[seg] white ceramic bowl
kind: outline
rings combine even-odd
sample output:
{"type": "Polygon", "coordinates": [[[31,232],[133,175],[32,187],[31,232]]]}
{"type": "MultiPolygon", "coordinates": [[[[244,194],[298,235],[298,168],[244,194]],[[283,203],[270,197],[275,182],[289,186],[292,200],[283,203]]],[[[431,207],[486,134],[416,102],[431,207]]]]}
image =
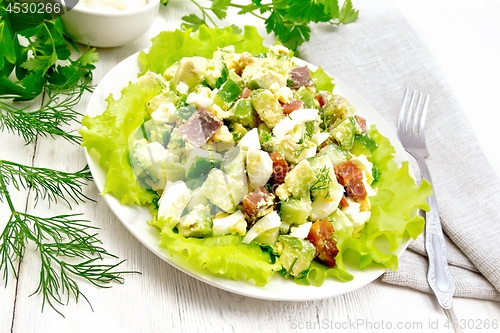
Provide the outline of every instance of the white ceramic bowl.
{"type": "Polygon", "coordinates": [[[132,9],[109,12],[77,6],[67,13],[61,16],[66,31],[72,39],[80,43],[96,47],[115,47],[124,45],[135,40],[147,32],[152,25],[158,12],[160,0],[149,0],[146,5],[132,9]]]}

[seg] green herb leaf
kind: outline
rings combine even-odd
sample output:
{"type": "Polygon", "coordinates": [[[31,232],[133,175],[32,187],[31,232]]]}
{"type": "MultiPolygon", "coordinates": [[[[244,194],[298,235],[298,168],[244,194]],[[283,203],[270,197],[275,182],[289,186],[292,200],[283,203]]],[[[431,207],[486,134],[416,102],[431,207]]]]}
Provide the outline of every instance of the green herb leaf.
{"type": "Polygon", "coordinates": [[[186,22],[181,24],[183,25],[181,25],[184,30],[191,29],[194,31],[198,30],[200,26],[206,24],[205,20],[200,18],[196,15],[195,14],[191,14],[187,16],[182,16],[182,20],[186,22]]]}
{"type": "Polygon", "coordinates": [[[64,36],[64,28],[60,17],[52,21],[52,16],[38,13],[25,14],[5,12],[0,20],[0,98],[7,99],[14,98],[15,101],[30,100],[41,94],[48,83],[51,89],[66,89],[77,84],[80,79],[89,74],[95,67],[91,64],[97,60],[97,54],[92,50],[87,52],[75,61],[70,60],[71,66],[56,66],[57,60],[69,60],[71,53],[71,48],[78,50],[72,41],[64,36]],[[18,40],[20,36],[27,38],[28,46],[21,46],[18,40]],[[12,80],[8,77],[15,68],[16,79],[12,80]]]}
{"type": "Polygon", "coordinates": [[[232,31],[234,34],[238,34],[238,35],[242,33],[243,32],[239,27],[234,24],[230,25],[231,29],[232,27],[232,31]]]}
{"type": "Polygon", "coordinates": [[[339,22],[345,24],[351,23],[357,20],[359,12],[359,11],[355,10],[353,7],[351,0],[346,0],[343,5],[340,11],[339,18],[339,22]]]}
{"type": "MultiPolygon", "coordinates": [[[[71,132],[64,131],[61,127],[63,124],[68,125],[81,116],[78,112],[74,111],[74,106],[80,101],[82,96],[85,91],[91,91],[88,79],[71,88],[54,93],[49,90],[47,92],[47,102],[40,108],[34,111],[26,112],[24,108],[17,108],[14,106],[0,101],[0,130],[5,130],[14,133],[23,137],[27,144],[33,142],[38,135],[55,137],[59,136],[68,141],[74,143],[81,143],[81,138],[71,132]]],[[[0,87],[2,81],[0,77],[0,87]]]]}
{"type": "Polygon", "coordinates": [[[0,68],[3,68],[6,64],[5,59],[9,63],[14,64],[16,61],[16,56],[14,44],[13,39],[13,35],[6,21],[0,21],[0,68]]]}
{"type": "Polygon", "coordinates": [[[43,91],[43,87],[45,80],[43,76],[41,71],[36,71],[25,77],[19,84],[14,83],[8,78],[6,76],[0,77],[0,99],[7,99],[14,98],[14,101],[30,100],[36,97],[43,91]]]}
{"type": "Polygon", "coordinates": [[[212,4],[210,8],[215,15],[221,20],[225,18],[227,14],[226,12],[230,3],[231,3],[231,0],[212,0],[212,4]]]}
{"type": "Polygon", "coordinates": [[[351,1],[347,0],[339,11],[338,0],[276,0],[263,5],[261,0],[252,0],[251,4],[243,5],[227,0],[212,0],[212,4],[209,8],[201,6],[195,0],[191,0],[199,9],[202,14],[202,18],[194,14],[182,17],[186,23],[181,24],[184,29],[191,28],[195,31],[203,24],[207,24],[208,20],[213,26],[217,25],[208,12],[210,11],[220,20],[226,18],[229,7],[239,8],[239,15],[251,14],[260,19],[264,20],[267,33],[274,33],[278,38],[282,44],[295,51],[295,49],[310,38],[310,29],[307,25],[312,22],[329,22],[334,24],[349,23],[354,22],[357,18],[358,12],[353,9],[351,1]],[[267,18],[260,15],[270,13],[267,18]]]}
{"type": "Polygon", "coordinates": [[[329,10],[327,11],[324,4],[318,1],[314,0],[291,0],[287,3],[289,7],[285,16],[285,20],[293,21],[298,23],[307,24],[311,22],[326,22],[332,18],[327,14],[329,10]]]}
{"type": "Polygon", "coordinates": [[[330,16],[331,17],[338,17],[339,15],[339,7],[338,0],[325,0],[324,3],[324,12],[325,14],[330,16]]]}

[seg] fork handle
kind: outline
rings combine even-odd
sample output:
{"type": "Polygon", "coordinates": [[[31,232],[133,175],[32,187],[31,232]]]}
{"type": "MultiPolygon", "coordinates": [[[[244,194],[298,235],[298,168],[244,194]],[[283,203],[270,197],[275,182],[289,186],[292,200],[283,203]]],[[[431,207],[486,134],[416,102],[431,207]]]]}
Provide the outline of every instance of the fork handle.
{"type": "MultiPolygon", "coordinates": [[[[426,199],[430,208],[429,212],[425,212],[425,244],[429,262],[429,266],[427,278],[430,286],[436,295],[438,302],[443,308],[447,309],[451,308],[452,299],[455,288],[455,283],[449,269],[447,259],[447,253],[435,194],[426,199]]],[[[431,176],[424,159],[418,155],[411,153],[416,159],[421,169],[422,177],[426,179],[432,184],[431,176]]]]}

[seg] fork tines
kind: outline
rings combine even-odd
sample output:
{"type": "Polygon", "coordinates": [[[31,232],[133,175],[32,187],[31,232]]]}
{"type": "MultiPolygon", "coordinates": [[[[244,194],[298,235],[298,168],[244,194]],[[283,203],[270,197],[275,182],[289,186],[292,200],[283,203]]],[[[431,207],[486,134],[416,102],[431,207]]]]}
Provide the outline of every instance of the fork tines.
{"type": "Polygon", "coordinates": [[[430,96],[428,93],[426,96],[425,101],[423,101],[423,92],[418,93],[418,100],[416,101],[417,98],[417,90],[414,90],[410,99],[408,108],[406,108],[409,92],[409,87],[407,87],[405,91],[401,108],[399,115],[398,128],[398,133],[411,135],[419,137],[424,135],[425,121],[428,105],[430,96]],[[414,108],[415,100],[416,102],[416,108],[414,108]]]}

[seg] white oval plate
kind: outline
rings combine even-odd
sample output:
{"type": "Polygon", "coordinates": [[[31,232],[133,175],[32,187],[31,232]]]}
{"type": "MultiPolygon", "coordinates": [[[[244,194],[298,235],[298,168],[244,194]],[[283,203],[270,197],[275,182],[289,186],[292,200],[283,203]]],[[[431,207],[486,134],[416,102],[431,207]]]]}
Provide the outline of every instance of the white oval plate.
{"type": "MultiPolygon", "coordinates": [[[[276,273],[268,284],[263,287],[258,287],[244,281],[233,281],[214,276],[202,270],[187,263],[180,256],[170,256],[168,251],[159,247],[160,233],[158,229],[147,224],[152,217],[148,207],[143,207],[136,205],[122,205],[116,197],[108,194],[103,197],[113,212],[124,225],[141,243],[158,256],[176,268],[191,276],[216,287],[242,295],[269,300],[300,301],[322,299],[346,293],[362,287],[379,277],[386,269],[382,267],[368,267],[363,270],[345,263],[348,270],[354,277],[351,282],[342,282],[329,278],[325,280],[324,284],[320,287],[298,285],[276,273]]],[[[121,96],[121,89],[128,85],[129,81],[135,82],[140,71],[138,64],[138,52],[116,65],[103,79],[96,88],[87,107],[86,114],[92,117],[103,113],[107,106],[106,99],[111,92],[116,100],[121,96]]],[[[388,138],[396,150],[395,158],[398,163],[407,160],[406,154],[399,141],[383,118],[361,97],[357,93],[336,78],[334,92],[347,98],[349,102],[357,107],[357,113],[365,118],[368,124],[376,124],[379,131],[388,138]]],[[[89,166],[99,191],[103,191],[107,172],[98,163],[98,156],[93,150],[90,154],[86,153],[89,166]]],[[[407,247],[409,239],[405,238],[399,247],[394,253],[399,256],[407,247]]],[[[295,59],[298,65],[307,64],[312,71],[318,67],[299,59],[295,59]]]]}

